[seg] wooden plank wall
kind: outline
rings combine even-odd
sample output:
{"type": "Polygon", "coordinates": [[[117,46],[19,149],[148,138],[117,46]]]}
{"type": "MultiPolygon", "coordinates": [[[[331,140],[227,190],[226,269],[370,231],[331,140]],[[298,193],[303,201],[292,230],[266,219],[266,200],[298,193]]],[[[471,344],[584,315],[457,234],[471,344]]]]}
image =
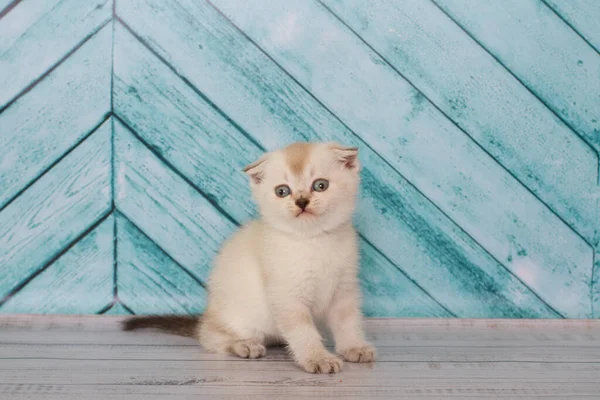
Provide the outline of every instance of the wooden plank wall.
{"type": "Polygon", "coordinates": [[[289,2],[270,0],[17,0],[0,2],[0,290],[0,313],[195,313],[203,310],[211,261],[224,238],[256,214],[242,168],[265,151],[299,140],[335,140],[360,147],[363,184],[356,224],[360,232],[362,253],[361,278],[366,315],[396,317],[538,318],[600,318],[600,168],[600,7],[595,0],[436,0],[412,1],[308,0],[289,2]]]}

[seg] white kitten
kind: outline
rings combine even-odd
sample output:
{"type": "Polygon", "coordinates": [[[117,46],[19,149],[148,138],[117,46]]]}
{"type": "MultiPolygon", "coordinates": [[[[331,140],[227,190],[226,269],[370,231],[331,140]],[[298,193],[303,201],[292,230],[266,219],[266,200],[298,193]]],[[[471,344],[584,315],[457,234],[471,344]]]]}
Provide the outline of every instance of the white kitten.
{"type": "Polygon", "coordinates": [[[283,149],[266,154],[243,170],[249,175],[253,194],[259,206],[261,219],[245,225],[226,242],[216,260],[208,286],[208,305],[202,318],[167,316],[134,317],[125,322],[125,330],[153,327],[179,334],[196,337],[208,351],[229,353],[246,358],[263,357],[269,344],[287,344],[297,363],[309,373],[338,372],[342,366],[341,359],[327,351],[315,324],[323,320],[334,335],[336,352],[349,362],[369,362],[374,360],[375,348],[365,341],[360,310],[360,291],[358,283],[358,256],[357,235],[351,223],[359,185],[359,163],[356,148],[343,147],[334,143],[295,143],[283,149]]]}

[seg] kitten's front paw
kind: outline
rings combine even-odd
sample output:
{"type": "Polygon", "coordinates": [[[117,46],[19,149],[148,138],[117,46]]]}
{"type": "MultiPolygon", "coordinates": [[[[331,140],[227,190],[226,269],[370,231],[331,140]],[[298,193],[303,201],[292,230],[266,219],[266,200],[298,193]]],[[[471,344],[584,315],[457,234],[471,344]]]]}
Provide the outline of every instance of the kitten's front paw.
{"type": "Polygon", "coordinates": [[[375,347],[369,344],[364,344],[359,346],[349,348],[343,351],[342,354],[343,359],[350,362],[363,363],[375,361],[376,351],[375,347]]]}
{"type": "Polygon", "coordinates": [[[342,368],[343,364],[342,360],[336,356],[328,353],[325,353],[318,356],[309,359],[302,363],[302,367],[308,372],[317,374],[324,373],[335,373],[339,372],[342,368]]]}

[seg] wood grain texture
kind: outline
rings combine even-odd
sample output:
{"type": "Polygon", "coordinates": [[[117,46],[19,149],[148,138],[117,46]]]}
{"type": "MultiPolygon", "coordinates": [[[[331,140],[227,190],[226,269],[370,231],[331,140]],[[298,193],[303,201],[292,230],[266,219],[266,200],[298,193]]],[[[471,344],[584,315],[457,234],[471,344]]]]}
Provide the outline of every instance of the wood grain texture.
{"type": "MultiPolygon", "coordinates": [[[[110,85],[111,45],[112,35],[110,27],[105,27],[68,59],[24,96],[0,114],[0,161],[0,210],[10,200],[79,142],[106,118],[106,114],[110,111],[110,85]]],[[[0,87],[6,87],[0,82],[0,87]]]]}
{"type": "Polygon", "coordinates": [[[595,258],[593,266],[593,278],[591,286],[591,292],[593,312],[593,318],[600,318],[600,243],[595,250],[595,258]]]}
{"type": "Polygon", "coordinates": [[[597,153],[585,143],[573,137],[573,132],[554,116],[554,114],[430,1],[414,2],[409,0],[368,3],[360,1],[323,0],[324,4],[408,79],[419,90],[488,152],[589,242],[593,242],[596,228],[596,202],[590,189],[597,184],[597,153]]]}
{"type": "Polygon", "coordinates": [[[430,292],[434,292],[439,301],[460,316],[529,316],[548,317],[557,315],[502,267],[392,169],[376,154],[362,143],[342,124],[226,21],[212,8],[203,2],[181,3],[176,7],[165,7],[157,2],[131,1],[117,4],[117,14],[162,57],[246,131],[250,133],[269,149],[297,140],[336,140],[349,145],[360,145],[363,165],[363,191],[357,223],[362,233],[380,248],[387,257],[430,292]],[[480,302],[482,292],[490,300],[480,302]]]}
{"type": "Polygon", "coordinates": [[[591,316],[590,298],[586,293],[591,277],[592,250],[586,243],[482,150],[439,111],[326,10],[314,3],[306,2],[292,5],[275,2],[246,2],[242,5],[227,0],[214,2],[225,14],[339,117],[441,209],[510,270],[557,310],[570,318],[591,316]],[[306,25],[290,22],[290,18],[297,21],[311,19],[321,29],[315,30],[306,25]],[[281,40],[292,23],[293,33],[282,48],[281,40]],[[556,295],[557,290],[569,293],[569,298],[556,295]],[[306,43],[320,43],[320,46],[306,46],[306,43]]]}
{"type": "Polygon", "coordinates": [[[117,281],[119,297],[132,310],[137,314],[196,314],[203,311],[206,301],[206,291],[193,277],[159,248],[130,222],[118,213],[117,222],[117,281]]]}
{"type": "MultiPolygon", "coordinates": [[[[430,339],[424,335],[417,339],[411,337],[411,343],[394,345],[379,345],[379,362],[389,363],[394,362],[427,362],[434,363],[465,362],[469,363],[486,362],[505,362],[541,363],[545,362],[600,363],[600,356],[597,351],[598,346],[591,343],[580,342],[567,346],[555,347],[556,341],[518,343],[478,342],[473,344],[445,342],[430,339]]],[[[0,363],[5,359],[53,359],[80,360],[85,348],[85,359],[100,360],[115,360],[140,361],[149,360],[210,362],[211,361],[232,361],[231,356],[205,352],[195,339],[191,339],[184,345],[164,343],[168,341],[163,335],[155,338],[157,343],[117,344],[75,344],[59,343],[46,343],[42,344],[26,343],[13,344],[8,342],[1,344],[0,363]]],[[[282,362],[291,362],[291,356],[284,347],[268,348],[266,355],[259,361],[282,362]]],[[[75,333],[67,333],[68,337],[73,337],[75,333]]],[[[333,351],[332,343],[327,346],[333,351]]]]}
{"type": "Polygon", "coordinates": [[[441,400],[452,399],[465,399],[465,393],[477,398],[513,399],[516,391],[521,398],[534,399],[554,398],[583,399],[595,399],[597,387],[594,383],[578,382],[576,389],[562,382],[553,382],[546,384],[525,379],[517,381],[498,380],[481,382],[473,381],[466,383],[459,381],[443,380],[428,383],[418,382],[409,387],[387,388],[379,382],[369,387],[357,386],[341,387],[320,387],[319,382],[290,382],[293,388],[278,380],[270,385],[246,387],[235,387],[207,386],[200,389],[193,386],[153,386],[150,390],[147,385],[128,386],[125,393],[122,386],[91,385],[85,386],[54,385],[50,387],[46,385],[7,385],[1,388],[11,395],[11,400],[31,399],[32,394],[38,394],[42,399],[79,400],[85,395],[85,399],[126,399],[131,400],[175,398],[180,399],[216,398],[221,399],[237,399],[244,397],[253,399],[272,398],[310,399],[337,396],[347,399],[396,399],[400,397],[415,399],[441,400]]]}
{"type": "Polygon", "coordinates": [[[461,0],[433,0],[551,108],[572,127],[575,131],[598,151],[600,151],[600,81],[600,54],[587,44],[542,2],[537,0],[511,0],[504,2],[472,2],[461,0]],[[486,21],[494,20],[493,29],[486,21]],[[518,43],[518,46],[507,46],[506,43],[518,43]]]}
{"type": "Polygon", "coordinates": [[[199,96],[173,72],[129,33],[121,24],[116,24],[115,31],[114,108],[119,117],[135,130],[153,150],[163,157],[238,222],[246,221],[256,215],[247,177],[242,172],[243,168],[260,157],[263,151],[247,138],[221,114],[199,96]]]}
{"type": "Polygon", "coordinates": [[[428,320],[368,320],[366,324],[369,337],[379,349],[380,360],[372,365],[347,364],[339,375],[310,375],[299,370],[282,349],[269,349],[265,359],[247,360],[206,353],[193,339],[155,333],[151,331],[123,332],[119,330],[121,317],[3,316],[0,320],[0,392],[4,397],[30,399],[79,399],[204,398],[263,398],[267,396],[304,399],[337,396],[348,398],[421,398],[426,399],[471,398],[595,398],[600,388],[597,378],[600,368],[600,321],[428,320]]]}
{"type": "Polygon", "coordinates": [[[54,313],[65,314],[93,314],[113,300],[113,263],[114,241],[113,231],[114,219],[112,215],[107,218],[28,284],[8,300],[0,309],[1,313],[25,313],[33,311],[40,314],[54,313]]]}
{"type": "Polygon", "coordinates": [[[111,136],[110,121],[107,121],[90,137],[58,163],[53,169],[38,180],[24,193],[0,213],[0,273],[2,277],[0,284],[0,293],[2,297],[58,255],[83,233],[109,212],[111,205],[112,192],[110,184],[110,140],[111,136]]]}
{"type": "Polygon", "coordinates": [[[38,372],[33,379],[37,384],[47,385],[68,384],[70,376],[77,376],[77,385],[186,385],[202,385],[208,382],[215,386],[239,386],[266,385],[268,381],[295,386],[315,385],[335,387],[340,383],[338,377],[348,384],[354,381],[357,386],[381,386],[395,388],[408,380],[421,385],[433,384],[437,380],[464,380],[485,382],[489,385],[496,380],[517,380],[532,381],[540,385],[561,379],[574,383],[594,384],[598,388],[597,376],[600,372],[599,363],[561,363],[559,367],[544,367],[544,363],[522,364],[517,362],[499,363],[473,363],[465,365],[451,362],[447,364],[434,366],[427,362],[410,363],[398,362],[391,365],[376,362],[372,365],[348,364],[340,376],[308,375],[291,362],[255,361],[240,362],[220,361],[183,363],[179,361],[153,360],[119,360],[118,364],[110,360],[81,360],[41,359],[33,360],[18,359],[0,365],[4,384],[29,384],[33,378],[26,375],[34,365],[38,372]]]}
{"type": "Polygon", "coordinates": [[[234,231],[235,225],[228,220],[213,207],[208,200],[182,178],[166,166],[127,129],[118,121],[114,121],[116,177],[115,200],[117,208],[173,259],[192,273],[201,281],[206,280],[214,256],[225,238],[234,231]]]}
{"type": "MultiPolygon", "coordinates": [[[[475,347],[489,346],[498,341],[507,342],[510,346],[532,345],[536,342],[559,341],[566,347],[572,347],[588,341],[596,342],[600,333],[600,320],[525,319],[419,319],[369,318],[365,328],[369,340],[377,341],[379,347],[395,346],[405,341],[420,346],[420,340],[426,340],[434,346],[455,346],[465,341],[475,347]]],[[[37,315],[3,315],[0,319],[0,341],[7,344],[47,344],[80,345],[88,344],[107,345],[156,345],[197,346],[196,340],[152,331],[152,330],[123,333],[120,323],[123,317],[81,315],[46,315],[42,318],[37,315]],[[57,335],[39,335],[40,330],[57,333],[57,335]]]]}
{"type": "Polygon", "coordinates": [[[426,292],[403,272],[392,263],[378,250],[367,241],[361,238],[360,243],[361,252],[359,277],[363,299],[363,313],[369,317],[402,315],[408,317],[436,317],[447,318],[455,316],[450,311],[446,309],[433,297],[426,292]]]}
{"type": "Polygon", "coordinates": [[[130,315],[132,314],[129,309],[124,307],[123,304],[119,303],[115,303],[103,314],[106,315],[113,316],[122,315],[130,315]]]}
{"type": "Polygon", "coordinates": [[[111,0],[33,0],[21,2],[8,13],[0,22],[0,69],[2,73],[0,77],[0,109],[35,80],[53,66],[97,29],[110,20],[112,4],[111,0]]]}
{"type": "Polygon", "coordinates": [[[579,34],[592,46],[600,53],[600,31],[598,28],[598,21],[600,18],[600,3],[594,0],[542,0],[558,14],[579,34]]]}

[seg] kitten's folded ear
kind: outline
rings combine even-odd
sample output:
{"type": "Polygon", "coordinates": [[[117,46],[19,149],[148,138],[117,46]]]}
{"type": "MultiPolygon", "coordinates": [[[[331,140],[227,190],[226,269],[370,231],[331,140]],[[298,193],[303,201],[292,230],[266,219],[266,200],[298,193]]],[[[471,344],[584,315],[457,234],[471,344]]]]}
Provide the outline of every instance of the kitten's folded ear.
{"type": "Polygon", "coordinates": [[[260,184],[264,178],[264,164],[268,157],[268,154],[264,154],[264,155],[254,162],[246,166],[243,170],[251,179],[252,183],[256,184],[260,184]]]}
{"type": "Polygon", "coordinates": [[[346,168],[350,170],[358,172],[360,169],[360,163],[358,157],[358,147],[348,147],[335,143],[331,143],[330,148],[334,153],[336,155],[336,159],[346,168]]]}

